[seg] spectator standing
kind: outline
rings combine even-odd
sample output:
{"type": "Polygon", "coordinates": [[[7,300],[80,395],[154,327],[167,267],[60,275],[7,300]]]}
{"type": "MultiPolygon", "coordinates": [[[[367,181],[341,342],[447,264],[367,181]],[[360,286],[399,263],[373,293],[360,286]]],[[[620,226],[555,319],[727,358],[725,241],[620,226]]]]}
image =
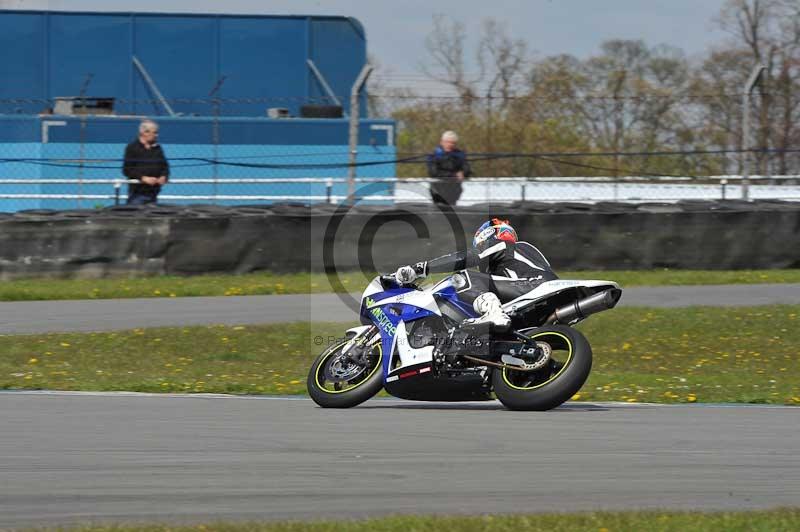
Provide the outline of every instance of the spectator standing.
{"type": "Polygon", "coordinates": [[[434,203],[441,204],[455,205],[462,192],[462,181],[471,175],[470,165],[467,160],[465,152],[457,148],[458,136],[454,131],[445,131],[441,137],[440,143],[432,154],[428,156],[427,163],[429,176],[438,180],[431,184],[431,196],[434,203]]]}
{"type": "Polygon", "coordinates": [[[139,123],[138,138],[127,145],[124,156],[123,173],[129,180],[137,180],[139,183],[129,183],[127,204],[134,205],[155,204],[162,186],[169,180],[169,166],[162,148],[158,142],[159,128],[157,123],[148,119],[139,123]]]}

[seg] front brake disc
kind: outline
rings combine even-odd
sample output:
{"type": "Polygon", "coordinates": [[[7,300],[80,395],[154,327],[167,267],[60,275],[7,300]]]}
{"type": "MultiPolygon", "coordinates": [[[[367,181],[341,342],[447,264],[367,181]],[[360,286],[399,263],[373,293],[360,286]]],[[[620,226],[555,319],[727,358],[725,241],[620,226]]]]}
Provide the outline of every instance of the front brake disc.
{"type": "Polygon", "coordinates": [[[348,357],[343,355],[339,355],[331,360],[326,366],[324,372],[326,381],[333,383],[340,382],[347,382],[352,380],[365,370],[364,368],[355,363],[348,357]]]}

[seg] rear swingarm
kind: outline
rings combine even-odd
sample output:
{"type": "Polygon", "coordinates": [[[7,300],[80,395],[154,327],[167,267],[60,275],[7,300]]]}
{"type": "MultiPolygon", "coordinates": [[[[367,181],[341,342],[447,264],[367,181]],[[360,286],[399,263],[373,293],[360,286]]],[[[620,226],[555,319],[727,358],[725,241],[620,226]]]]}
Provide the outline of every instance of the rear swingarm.
{"type": "Polygon", "coordinates": [[[491,341],[490,353],[491,360],[470,355],[462,355],[466,360],[498,368],[520,371],[537,371],[545,367],[549,360],[552,352],[550,345],[543,342],[536,342],[521,333],[514,331],[514,335],[519,337],[525,341],[491,341]]]}

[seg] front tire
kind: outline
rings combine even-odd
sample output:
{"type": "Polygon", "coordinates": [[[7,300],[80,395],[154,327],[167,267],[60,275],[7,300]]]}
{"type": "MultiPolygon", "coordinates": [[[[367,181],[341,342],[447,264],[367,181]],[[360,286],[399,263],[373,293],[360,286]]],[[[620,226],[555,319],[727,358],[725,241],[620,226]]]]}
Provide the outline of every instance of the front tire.
{"type": "Polygon", "coordinates": [[[553,350],[553,360],[543,370],[532,372],[498,369],[493,372],[492,381],[495,393],[503,405],[512,410],[546,411],[555,408],[570,399],[584,384],[590,373],[592,365],[592,350],[586,338],[578,331],[570,327],[555,325],[519,331],[533,340],[549,344],[553,350]]]}
{"type": "Polygon", "coordinates": [[[310,396],[315,403],[324,408],[350,408],[362,403],[377,394],[383,387],[381,344],[376,344],[367,358],[368,362],[367,366],[356,368],[352,366],[344,366],[346,362],[340,351],[348,342],[344,341],[328,348],[321,354],[317,358],[310,369],[307,381],[307,389],[310,396]],[[337,373],[337,378],[331,378],[334,368],[337,373]],[[353,372],[352,377],[347,373],[348,369],[353,372]]]}

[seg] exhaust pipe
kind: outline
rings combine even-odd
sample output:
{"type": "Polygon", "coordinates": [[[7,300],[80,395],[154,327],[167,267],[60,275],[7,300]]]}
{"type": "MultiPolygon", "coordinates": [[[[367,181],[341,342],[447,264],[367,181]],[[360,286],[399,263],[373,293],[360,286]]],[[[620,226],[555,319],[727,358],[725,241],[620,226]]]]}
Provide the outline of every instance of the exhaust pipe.
{"type": "Polygon", "coordinates": [[[621,297],[621,289],[609,289],[569,304],[558,309],[549,316],[545,323],[552,324],[560,323],[563,324],[574,324],[584,319],[593,314],[614,308],[621,297]]]}

